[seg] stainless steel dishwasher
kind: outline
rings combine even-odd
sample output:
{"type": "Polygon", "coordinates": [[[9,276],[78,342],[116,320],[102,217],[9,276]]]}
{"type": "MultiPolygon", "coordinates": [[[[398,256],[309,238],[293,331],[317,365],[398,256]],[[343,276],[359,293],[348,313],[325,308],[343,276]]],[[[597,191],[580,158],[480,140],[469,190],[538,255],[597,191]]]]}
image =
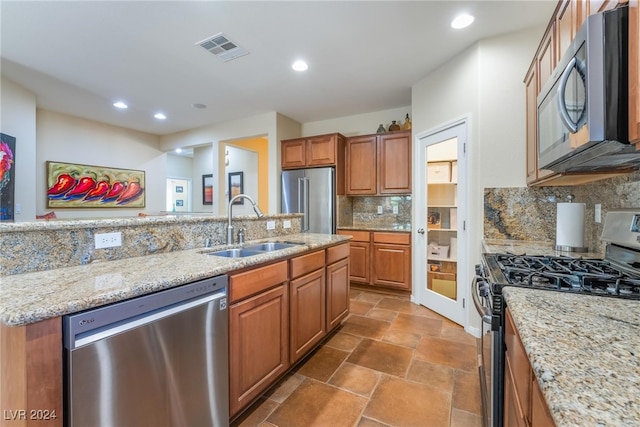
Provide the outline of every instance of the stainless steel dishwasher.
{"type": "Polygon", "coordinates": [[[203,426],[227,426],[229,421],[228,362],[227,275],[212,278],[64,317],[65,389],[65,425],[78,427],[203,426]]]}

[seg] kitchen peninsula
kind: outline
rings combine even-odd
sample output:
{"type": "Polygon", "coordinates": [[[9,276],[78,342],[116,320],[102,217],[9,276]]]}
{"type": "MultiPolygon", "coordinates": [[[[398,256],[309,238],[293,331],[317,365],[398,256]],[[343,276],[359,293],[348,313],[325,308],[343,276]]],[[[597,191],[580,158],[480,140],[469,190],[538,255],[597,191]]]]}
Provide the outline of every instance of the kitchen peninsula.
{"type": "MultiPolygon", "coordinates": [[[[249,282],[257,293],[256,284],[265,283],[265,293],[279,288],[293,305],[297,298],[310,298],[305,294],[290,294],[290,277],[296,271],[305,272],[307,255],[313,256],[314,279],[313,283],[323,300],[311,301],[319,309],[316,317],[322,321],[316,344],[348,315],[348,262],[347,237],[334,235],[300,233],[300,215],[273,215],[264,218],[234,217],[234,222],[243,223],[249,237],[244,246],[273,242],[288,243],[287,247],[242,258],[218,257],[209,253],[231,247],[222,244],[225,219],[209,217],[162,217],[4,224],[0,226],[3,240],[16,243],[11,245],[19,254],[2,253],[3,269],[0,279],[0,340],[3,344],[0,359],[4,375],[0,403],[5,410],[44,409],[56,411],[58,416],[53,425],[62,425],[63,389],[62,328],[61,316],[168,289],[210,277],[228,274],[231,290],[229,294],[230,317],[234,308],[253,298],[254,292],[242,285],[249,282]],[[91,251],[92,238],[96,232],[111,232],[117,229],[123,232],[123,247],[91,251]],[[54,260],[56,251],[42,250],[42,259],[20,266],[25,271],[9,274],[17,270],[19,261],[37,255],[39,248],[56,247],[56,243],[69,245],[74,250],[61,250],[69,266],[64,267],[54,260]],[[283,275],[271,286],[263,276],[251,278],[251,273],[272,266],[282,267],[283,275]],[[267,231],[266,220],[278,223],[275,229],[267,231]],[[214,242],[211,247],[204,247],[205,238],[214,242]],[[283,228],[283,222],[291,223],[291,227],[283,228]]],[[[236,414],[280,376],[262,382],[257,394],[232,396],[232,409],[236,414]]],[[[293,363],[289,363],[289,342],[284,342],[287,364],[279,374],[284,374],[293,363]]],[[[296,323],[291,321],[291,339],[299,337],[296,323]]],[[[309,345],[296,355],[300,358],[315,346],[309,345]]],[[[286,304],[282,315],[288,319],[290,307],[286,304]]],[[[233,331],[234,319],[230,318],[228,327],[233,331]]],[[[229,335],[230,348],[233,348],[234,336],[229,335]]],[[[231,378],[238,378],[231,366],[231,378]]]]}

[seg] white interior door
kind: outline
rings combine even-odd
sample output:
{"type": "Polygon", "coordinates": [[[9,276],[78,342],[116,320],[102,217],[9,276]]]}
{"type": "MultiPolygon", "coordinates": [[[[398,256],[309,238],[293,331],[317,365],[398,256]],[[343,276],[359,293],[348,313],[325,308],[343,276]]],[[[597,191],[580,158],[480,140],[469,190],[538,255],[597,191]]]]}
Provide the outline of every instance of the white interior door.
{"type": "Polygon", "coordinates": [[[467,208],[466,146],[467,138],[467,122],[462,120],[434,130],[428,131],[416,136],[416,151],[414,158],[414,193],[413,272],[413,294],[414,302],[419,303],[461,325],[466,326],[465,309],[468,283],[467,270],[468,250],[466,226],[467,208]]]}

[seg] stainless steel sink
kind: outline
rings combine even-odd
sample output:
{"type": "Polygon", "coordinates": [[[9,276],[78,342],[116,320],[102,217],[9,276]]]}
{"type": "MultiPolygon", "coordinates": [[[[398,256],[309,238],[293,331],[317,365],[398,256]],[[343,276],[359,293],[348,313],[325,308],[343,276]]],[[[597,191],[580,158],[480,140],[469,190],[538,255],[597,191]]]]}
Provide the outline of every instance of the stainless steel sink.
{"type": "Polygon", "coordinates": [[[301,245],[299,244],[291,243],[271,242],[263,243],[246,247],[246,250],[254,251],[269,252],[288,248],[301,245]]]}
{"type": "Polygon", "coordinates": [[[264,251],[249,250],[248,248],[234,248],[230,249],[212,252],[206,253],[209,255],[224,257],[233,258],[247,257],[252,256],[259,255],[264,253],[264,251]]]}

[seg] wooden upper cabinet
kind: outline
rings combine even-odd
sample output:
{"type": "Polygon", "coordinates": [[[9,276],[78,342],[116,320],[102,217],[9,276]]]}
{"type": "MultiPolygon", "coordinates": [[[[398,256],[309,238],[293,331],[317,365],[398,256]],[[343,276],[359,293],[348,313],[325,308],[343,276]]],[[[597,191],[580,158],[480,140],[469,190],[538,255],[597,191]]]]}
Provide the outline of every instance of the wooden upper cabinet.
{"type": "Polygon", "coordinates": [[[331,135],[325,135],[307,139],[306,160],[307,166],[332,165],[336,163],[336,134],[331,135]]]}
{"type": "Polygon", "coordinates": [[[539,52],[537,56],[538,68],[538,92],[541,90],[551,75],[557,63],[555,53],[555,49],[553,39],[555,24],[552,22],[545,33],[542,40],[539,52]]]}
{"type": "Polygon", "coordinates": [[[537,69],[535,61],[531,66],[525,78],[526,94],[526,177],[527,183],[534,182],[537,178],[538,173],[537,162],[537,95],[538,91],[537,84],[537,69]]]}
{"type": "Polygon", "coordinates": [[[629,3],[629,96],[629,140],[635,143],[640,150],[640,9],[639,0],[630,0],[629,3]]]}
{"type": "Polygon", "coordinates": [[[281,141],[281,169],[292,169],[321,166],[343,166],[344,154],[344,136],[338,133],[286,140],[281,141]]]}
{"type": "Polygon", "coordinates": [[[555,17],[556,47],[555,63],[557,64],[567,50],[575,36],[578,28],[578,16],[579,2],[574,0],[561,0],[555,17]]]}
{"type": "Polygon", "coordinates": [[[352,137],[347,139],[347,170],[346,194],[351,195],[400,194],[407,194],[411,192],[411,131],[402,131],[378,135],[379,134],[352,137]]]}
{"type": "Polygon", "coordinates": [[[405,194],[411,192],[411,132],[403,132],[396,134],[386,134],[378,136],[378,193],[383,194],[405,194]]]}
{"type": "Polygon", "coordinates": [[[346,193],[350,195],[375,195],[377,191],[377,170],[376,166],[377,158],[377,139],[376,135],[367,135],[369,136],[352,137],[347,140],[346,183],[346,193]]]}
{"type": "Polygon", "coordinates": [[[306,166],[306,139],[298,139],[294,140],[281,141],[281,157],[282,155],[281,165],[282,169],[298,168],[302,168],[306,166]]]}

